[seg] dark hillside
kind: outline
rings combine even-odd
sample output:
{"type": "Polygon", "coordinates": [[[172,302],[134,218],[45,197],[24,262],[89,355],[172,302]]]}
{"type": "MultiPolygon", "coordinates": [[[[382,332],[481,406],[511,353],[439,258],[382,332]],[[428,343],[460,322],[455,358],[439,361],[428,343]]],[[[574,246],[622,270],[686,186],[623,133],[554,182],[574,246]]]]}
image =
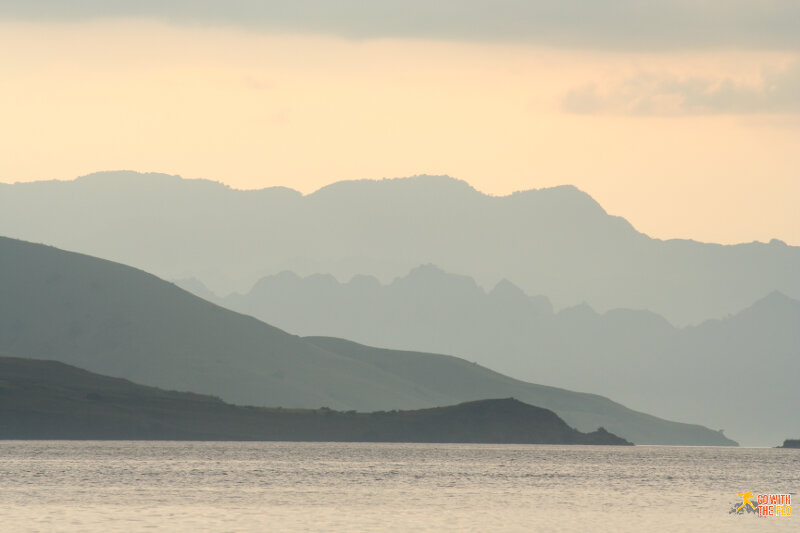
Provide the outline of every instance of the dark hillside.
{"type": "Polygon", "coordinates": [[[340,412],[324,408],[314,410],[243,407],[232,406],[212,397],[140,386],[126,380],[97,375],[59,362],[0,357],[0,439],[100,439],[123,440],[149,439],[192,440],[270,440],[325,441],[508,443],[555,444],[630,444],[603,430],[587,434],[572,429],[552,411],[531,406],[513,399],[476,401],[453,406],[420,410],[366,413],[340,412]]]}

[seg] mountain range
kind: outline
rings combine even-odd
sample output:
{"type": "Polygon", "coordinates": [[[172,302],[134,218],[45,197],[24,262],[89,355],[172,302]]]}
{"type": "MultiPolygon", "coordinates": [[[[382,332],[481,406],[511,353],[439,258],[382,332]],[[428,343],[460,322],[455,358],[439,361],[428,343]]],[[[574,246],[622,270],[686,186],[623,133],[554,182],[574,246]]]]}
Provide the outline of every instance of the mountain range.
{"type": "Polygon", "coordinates": [[[55,360],[94,372],[160,388],[214,395],[230,403],[256,406],[349,409],[365,411],[435,407],[483,399],[512,397],[526,403],[554,411],[571,426],[587,433],[601,426],[630,441],[642,444],[735,444],[720,433],[701,426],[672,422],[626,408],[603,397],[515,380],[468,361],[451,356],[373,348],[341,339],[322,337],[300,338],[253,318],[217,306],[141,270],[105,260],[14,239],[0,238],[0,353],[23,358],[55,360]]]}
{"type": "Polygon", "coordinates": [[[262,278],[245,294],[235,293],[219,299],[197,281],[178,282],[184,287],[233,310],[248,314],[296,334],[342,337],[373,346],[458,355],[514,378],[605,395],[636,409],[670,419],[691,420],[724,429],[742,443],[766,445],[780,440],[787,432],[800,435],[800,395],[796,391],[796,378],[800,373],[800,302],[774,291],[734,315],[679,329],[650,311],[616,309],[600,314],[585,304],[555,311],[547,296],[530,296],[506,279],[487,292],[468,276],[449,274],[432,265],[423,265],[385,285],[372,276],[357,276],[343,284],[330,275],[314,275],[303,278],[288,272],[262,278]]]}
{"type": "Polygon", "coordinates": [[[600,312],[621,308],[651,310],[679,327],[729,315],[774,291],[800,299],[800,249],[777,240],[725,246],[677,239],[664,241],[640,233],[625,219],[610,215],[587,194],[571,186],[524,191],[501,197],[484,195],[462,181],[443,176],[338,182],[306,196],[285,187],[241,192],[216,182],[122,171],[98,173],[70,181],[0,184],[0,235],[53,245],[134,266],[168,279],[197,278],[218,294],[247,290],[260,277],[288,270],[303,276],[316,273],[331,274],[343,281],[361,273],[371,275],[386,283],[421,264],[433,263],[447,271],[468,275],[487,288],[506,278],[529,294],[545,294],[558,309],[585,303],[600,312]]]}

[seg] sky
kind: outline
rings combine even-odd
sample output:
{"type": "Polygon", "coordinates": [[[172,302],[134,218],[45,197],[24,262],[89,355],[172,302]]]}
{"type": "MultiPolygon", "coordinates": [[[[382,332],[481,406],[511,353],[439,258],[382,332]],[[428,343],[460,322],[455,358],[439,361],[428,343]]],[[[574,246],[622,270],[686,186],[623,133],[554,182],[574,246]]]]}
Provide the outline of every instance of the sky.
{"type": "Polygon", "coordinates": [[[308,193],[337,180],[442,174],[462,179],[487,194],[502,195],[521,190],[571,183],[592,195],[611,214],[622,216],[649,236],[730,243],[777,238],[800,246],[800,2],[785,0],[568,0],[545,2],[515,0],[295,1],[5,0],[0,6],[0,147],[0,182],[67,179],[102,170],[127,169],[217,180],[241,190],[283,185],[308,193]]]}

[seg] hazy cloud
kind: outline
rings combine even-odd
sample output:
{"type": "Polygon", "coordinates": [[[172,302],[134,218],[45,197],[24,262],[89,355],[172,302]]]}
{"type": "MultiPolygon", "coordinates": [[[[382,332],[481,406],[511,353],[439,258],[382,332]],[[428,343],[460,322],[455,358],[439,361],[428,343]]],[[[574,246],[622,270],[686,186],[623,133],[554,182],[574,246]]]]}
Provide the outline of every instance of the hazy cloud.
{"type": "Polygon", "coordinates": [[[800,113],[800,61],[787,69],[777,72],[765,72],[758,84],[744,84],[728,79],[682,78],[644,73],[607,88],[602,88],[593,83],[572,90],[564,97],[563,106],[565,111],[581,114],[605,113],[651,115],[690,114],[749,114],[754,113],[771,114],[800,113]]]}
{"type": "Polygon", "coordinates": [[[100,17],[149,17],[180,23],[242,26],[248,28],[326,33],[355,38],[410,37],[490,41],[526,42],[565,47],[597,47],[609,49],[657,49],[733,47],[784,49],[800,49],[800,3],[796,0],[508,0],[281,0],[4,0],[0,5],[0,18],[23,20],[82,20],[100,17]]]}

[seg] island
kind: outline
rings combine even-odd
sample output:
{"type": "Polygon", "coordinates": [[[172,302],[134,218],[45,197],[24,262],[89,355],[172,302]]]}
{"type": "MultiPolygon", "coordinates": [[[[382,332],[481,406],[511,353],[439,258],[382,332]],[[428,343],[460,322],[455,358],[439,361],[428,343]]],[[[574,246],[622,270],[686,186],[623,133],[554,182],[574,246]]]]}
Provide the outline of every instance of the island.
{"type": "Polygon", "coordinates": [[[312,409],[238,406],[229,404],[216,397],[143,386],[123,379],[104,376],[58,362],[0,356],[0,439],[147,440],[304,441],[552,444],[627,445],[631,443],[600,428],[592,433],[582,433],[570,427],[552,411],[523,403],[512,398],[473,401],[451,406],[415,410],[370,412],[337,411],[323,407],[312,409]]]}
{"type": "Polygon", "coordinates": [[[789,448],[800,449],[800,439],[786,439],[783,444],[784,445],[777,447],[780,448],[789,448]]]}

